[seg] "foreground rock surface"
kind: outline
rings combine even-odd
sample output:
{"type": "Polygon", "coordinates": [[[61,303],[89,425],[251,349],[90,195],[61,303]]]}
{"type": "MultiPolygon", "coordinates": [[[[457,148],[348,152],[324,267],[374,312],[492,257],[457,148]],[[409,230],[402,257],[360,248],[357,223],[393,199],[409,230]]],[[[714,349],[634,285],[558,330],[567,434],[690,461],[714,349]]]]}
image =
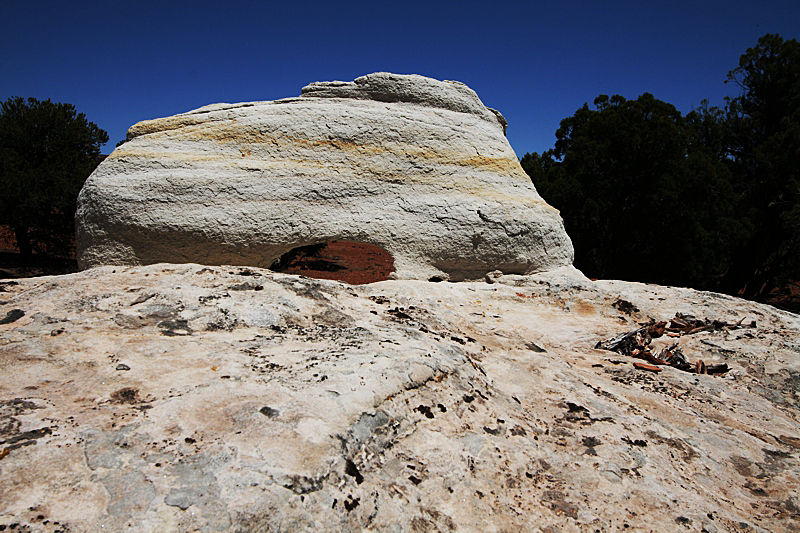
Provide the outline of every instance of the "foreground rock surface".
{"type": "Polygon", "coordinates": [[[452,283],[392,281],[356,286],[251,268],[161,264],[142,267],[104,267],[70,275],[0,282],[0,355],[4,377],[0,391],[0,528],[16,531],[202,531],[206,532],[293,531],[539,531],[543,532],[682,531],[798,531],[800,319],[776,309],[715,294],[621,282],[590,282],[569,268],[532,277],[494,276],[488,282],[452,283]],[[667,367],[659,375],[634,369],[631,358],[592,348],[598,341],[637,327],[640,321],[671,318],[677,312],[753,326],[660,340],[680,343],[687,357],[731,366],[722,376],[695,375],[667,367]]]}
{"type": "Polygon", "coordinates": [[[87,181],[80,195],[76,221],[79,265],[83,268],[107,264],[128,265],[163,262],[268,266],[292,249],[332,241],[346,241],[383,247],[393,258],[398,279],[476,279],[493,270],[519,274],[548,270],[572,264],[573,250],[557,211],[541,200],[505,137],[505,121],[500,114],[484,106],[473,90],[458,82],[443,82],[420,76],[376,73],[348,82],[325,82],[308,85],[301,97],[275,101],[211,105],[184,114],[138,123],[129,130],[127,141],[106,158],[87,181]]]}

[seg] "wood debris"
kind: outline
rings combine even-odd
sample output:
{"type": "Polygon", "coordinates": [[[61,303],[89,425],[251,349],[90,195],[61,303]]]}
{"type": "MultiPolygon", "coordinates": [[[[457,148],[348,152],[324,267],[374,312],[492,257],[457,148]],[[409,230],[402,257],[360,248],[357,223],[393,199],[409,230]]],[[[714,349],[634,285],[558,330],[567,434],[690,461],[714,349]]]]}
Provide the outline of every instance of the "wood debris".
{"type": "Polygon", "coordinates": [[[704,331],[734,330],[746,327],[756,327],[755,321],[751,321],[749,325],[743,325],[744,317],[735,324],[730,324],[724,321],[714,320],[699,320],[691,315],[680,313],[676,313],[675,317],[670,320],[670,325],[666,329],[667,331],[684,335],[692,334],[704,331]]]}
{"type": "Polygon", "coordinates": [[[633,364],[635,368],[643,370],[651,371],[656,373],[661,372],[661,368],[659,366],[642,363],[634,362],[633,364]]]}
{"type": "Polygon", "coordinates": [[[687,372],[702,374],[719,374],[727,372],[729,368],[726,363],[708,365],[701,360],[691,363],[685,355],[677,342],[667,347],[653,351],[650,345],[653,339],[665,336],[678,337],[697,333],[703,331],[713,331],[730,330],[756,326],[755,321],[743,326],[744,318],[734,324],[718,320],[700,320],[689,314],[677,313],[668,323],[664,321],[657,322],[652,319],[646,323],[640,323],[641,327],[597,343],[594,348],[602,349],[645,360],[650,364],[634,363],[635,368],[651,371],[660,371],[659,366],[671,366],[687,372]]]}

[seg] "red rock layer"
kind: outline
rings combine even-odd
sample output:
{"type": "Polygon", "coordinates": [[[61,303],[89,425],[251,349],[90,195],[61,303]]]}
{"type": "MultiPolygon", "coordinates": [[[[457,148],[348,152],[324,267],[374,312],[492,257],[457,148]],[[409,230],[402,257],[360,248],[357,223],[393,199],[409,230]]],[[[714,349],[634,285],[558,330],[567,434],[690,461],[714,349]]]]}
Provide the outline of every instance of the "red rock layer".
{"type": "Polygon", "coordinates": [[[390,273],[394,272],[394,261],[392,256],[381,247],[373,245],[348,241],[331,241],[320,247],[310,247],[299,253],[287,264],[275,269],[285,273],[298,274],[313,278],[338,280],[352,284],[363,284],[387,280],[390,273]]]}

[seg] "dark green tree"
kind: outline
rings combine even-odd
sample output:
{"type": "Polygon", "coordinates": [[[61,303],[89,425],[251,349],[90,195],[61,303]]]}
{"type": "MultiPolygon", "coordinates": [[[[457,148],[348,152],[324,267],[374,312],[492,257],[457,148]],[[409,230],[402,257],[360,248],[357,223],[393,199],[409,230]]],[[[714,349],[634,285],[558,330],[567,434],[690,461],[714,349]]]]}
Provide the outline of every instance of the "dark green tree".
{"type": "Polygon", "coordinates": [[[718,112],[707,108],[685,117],[673,106],[645,93],[635,100],[601,95],[594,102],[595,110],[585,104],[571,117],[564,119],[556,133],[556,146],[542,155],[526,154],[521,161],[543,198],[560,210],[576,250],[575,265],[589,276],[643,281],[666,284],[710,287],[727,269],[726,258],[741,226],[734,220],[734,193],[730,185],[730,172],[721,152],[708,147],[705,138],[719,136],[718,112]]]}
{"type": "Polygon", "coordinates": [[[729,100],[727,121],[728,135],[728,157],[733,162],[734,186],[741,192],[740,217],[751,229],[749,238],[742,241],[720,286],[723,291],[758,300],[764,299],[777,287],[787,282],[800,280],[800,180],[798,173],[800,158],[800,43],[794,39],[786,41],[778,35],[769,34],[759,39],[758,44],[741,56],[739,66],[728,74],[728,81],[742,89],[739,95],[729,100]]]}
{"type": "Polygon", "coordinates": [[[77,196],[85,180],[97,165],[101,145],[108,141],[107,133],[89,121],[70,104],[14,97],[0,104],[0,220],[0,224],[11,226],[22,256],[30,256],[33,251],[63,251],[71,243],[74,232],[74,218],[77,196]]]}

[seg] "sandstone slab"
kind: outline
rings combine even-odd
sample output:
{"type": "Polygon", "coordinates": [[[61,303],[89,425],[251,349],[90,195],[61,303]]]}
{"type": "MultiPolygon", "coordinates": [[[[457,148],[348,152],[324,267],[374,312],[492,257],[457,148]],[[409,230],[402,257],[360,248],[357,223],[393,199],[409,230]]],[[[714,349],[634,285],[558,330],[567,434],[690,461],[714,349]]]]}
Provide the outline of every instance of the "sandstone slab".
{"type": "Polygon", "coordinates": [[[129,129],[127,142],[118,147],[94,172],[81,191],[76,218],[78,257],[81,267],[187,262],[268,267],[292,249],[336,240],[382,247],[394,260],[395,276],[402,279],[476,279],[493,270],[524,275],[572,264],[573,250],[557,211],[545,203],[536,192],[505,137],[506,122],[499,113],[484,106],[474,91],[459,82],[443,82],[420,76],[376,73],[348,82],[321,82],[304,87],[302,97],[275,101],[212,105],[171,117],[141,122],[129,129]]]}
{"type": "Polygon", "coordinates": [[[487,282],[443,283],[392,281],[356,286],[251,268],[161,264],[136,267],[103,267],[63,276],[0,281],[0,317],[12,316],[0,329],[0,358],[5,378],[0,384],[0,523],[6,531],[206,531],[211,532],[470,531],[613,532],[622,531],[791,532],[800,521],[800,397],[800,317],[723,295],[633,283],[587,280],[571,268],[533,276],[490,276],[487,282]],[[730,365],[725,375],[697,375],[666,367],[658,374],[635,369],[631,357],[595,349],[596,343],[652,319],[667,319],[679,312],[746,326],[658,340],[679,343],[689,359],[730,365]]]}

